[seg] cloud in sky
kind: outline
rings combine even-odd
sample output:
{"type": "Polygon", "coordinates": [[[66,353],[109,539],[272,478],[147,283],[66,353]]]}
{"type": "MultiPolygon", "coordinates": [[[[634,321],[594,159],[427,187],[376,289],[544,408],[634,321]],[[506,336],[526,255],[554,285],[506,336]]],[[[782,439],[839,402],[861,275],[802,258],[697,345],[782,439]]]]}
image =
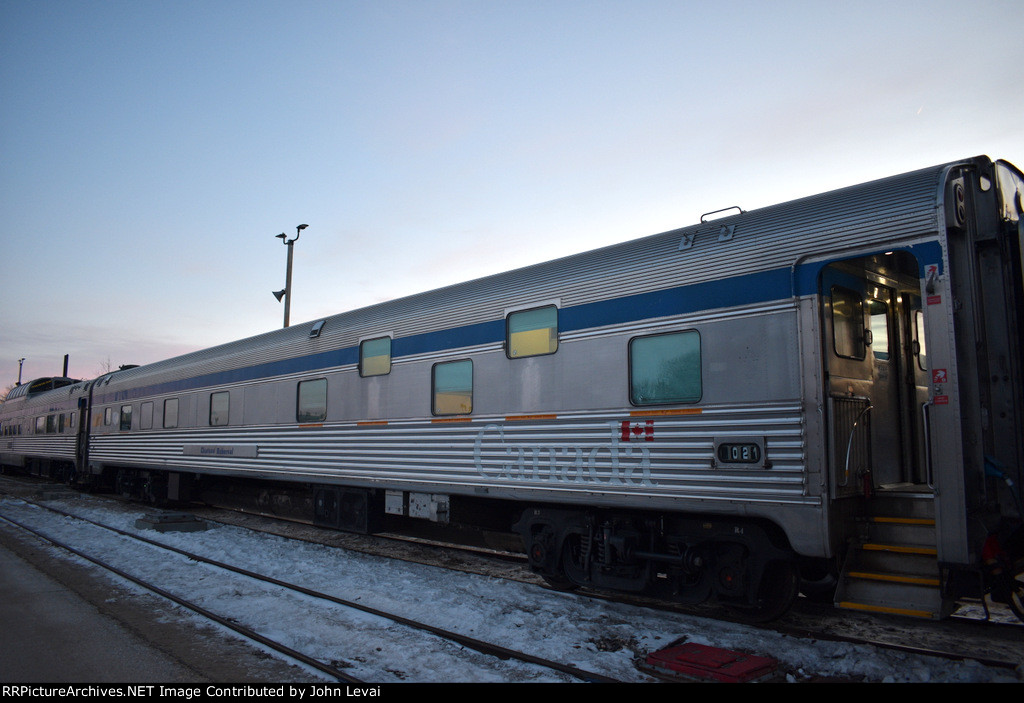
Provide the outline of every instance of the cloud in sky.
{"type": "Polygon", "coordinates": [[[704,212],[736,204],[748,209],[978,153],[1024,163],[1024,51],[1018,37],[1024,6],[1015,1],[889,3],[586,1],[492,3],[475,1],[117,2],[98,3],[14,0],[0,7],[0,185],[5,299],[0,316],[0,378],[16,379],[18,358],[25,357],[25,378],[58,373],[63,354],[72,352],[71,373],[90,377],[102,363],[141,363],[275,329],[284,312],[270,294],[284,285],[285,250],[273,235],[309,223],[296,248],[292,320],[297,322],[692,223],[704,212]]]}

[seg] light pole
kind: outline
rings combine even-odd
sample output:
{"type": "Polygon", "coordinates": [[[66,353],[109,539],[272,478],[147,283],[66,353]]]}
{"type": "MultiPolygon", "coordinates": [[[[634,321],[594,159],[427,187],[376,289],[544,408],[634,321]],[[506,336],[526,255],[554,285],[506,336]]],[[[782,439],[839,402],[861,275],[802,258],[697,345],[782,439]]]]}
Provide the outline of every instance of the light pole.
{"type": "Polygon", "coordinates": [[[19,372],[17,384],[19,386],[21,385],[22,373],[22,369],[23,363],[25,360],[25,358],[22,358],[18,360],[19,366],[19,372]]]}
{"type": "Polygon", "coordinates": [[[279,302],[284,298],[284,328],[289,327],[290,311],[292,270],[293,252],[293,244],[298,240],[302,230],[309,226],[306,224],[297,225],[297,233],[295,238],[291,239],[287,239],[287,235],[284,233],[277,235],[288,248],[287,256],[286,285],[285,289],[273,293],[279,302]]]}

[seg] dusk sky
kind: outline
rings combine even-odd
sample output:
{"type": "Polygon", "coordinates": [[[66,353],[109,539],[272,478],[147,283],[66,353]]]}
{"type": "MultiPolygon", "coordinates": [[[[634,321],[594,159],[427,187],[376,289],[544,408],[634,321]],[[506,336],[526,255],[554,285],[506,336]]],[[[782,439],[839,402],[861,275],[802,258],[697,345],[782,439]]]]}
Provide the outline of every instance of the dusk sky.
{"type": "Polygon", "coordinates": [[[703,213],[737,204],[746,210],[981,153],[1024,166],[1024,0],[797,2],[793,1],[357,0],[1,0],[0,7],[0,184],[3,266],[0,314],[0,391],[18,380],[18,359],[25,358],[22,381],[59,374],[66,353],[73,378],[93,378],[109,366],[147,363],[282,327],[283,307],[271,294],[285,283],[286,248],[275,235],[309,224],[296,245],[291,322],[296,324],[394,298],[695,223],[703,213]]]}

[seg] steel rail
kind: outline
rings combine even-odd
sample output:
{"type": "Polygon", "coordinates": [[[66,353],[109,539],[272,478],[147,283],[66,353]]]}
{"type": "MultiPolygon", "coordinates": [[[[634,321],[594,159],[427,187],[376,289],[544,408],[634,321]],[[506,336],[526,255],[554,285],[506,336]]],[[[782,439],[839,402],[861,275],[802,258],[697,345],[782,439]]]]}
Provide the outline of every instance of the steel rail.
{"type": "Polygon", "coordinates": [[[175,595],[145,580],[128,573],[121,569],[51,537],[8,516],[0,515],[1,519],[57,547],[65,550],[169,600],[225,627],[253,641],[273,649],[293,659],[318,670],[346,683],[361,684],[366,682],[350,676],[309,656],[236,623],[185,599],[175,595]]]}
{"type": "MultiPolygon", "coordinates": [[[[377,616],[408,627],[426,632],[488,655],[503,659],[513,659],[557,671],[591,683],[619,683],[619,680],[572,666],[494,644],[338,597],[205,557],[114,527],[55,508],[19,498],[25,502],[45,509],[60,515],[82,521],[123,536],[178,554],[187,558],[299,593],[377,616]]],[[[359,680],[352,683],[364,683],[359,680]]]]}

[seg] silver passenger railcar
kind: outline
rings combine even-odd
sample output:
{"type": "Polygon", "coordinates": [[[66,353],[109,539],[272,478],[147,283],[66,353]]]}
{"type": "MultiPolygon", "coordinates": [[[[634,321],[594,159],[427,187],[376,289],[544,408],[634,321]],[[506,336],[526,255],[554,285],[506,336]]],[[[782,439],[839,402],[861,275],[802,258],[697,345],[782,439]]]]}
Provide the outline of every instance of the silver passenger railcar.
{"type": "MultiPolygon", "coordinates": [[[[306,486],[318,523],[369,532],[384,515],[420,517],[438,522],[514,524],[535,569],[553,584],[648,592],[685,602],[716,598],[755,618],[773,617],[789,606],[801,581],[807,594],[829,593],[843,606],[942,617],[959,596],[975,594],[987,561],[1021,572],[1005,525],[1019,523],[1022,456],[1022,331],[1024,323],[1021,247],[1024,179],[1014,166],[978,157],[695,225],[595,251],[319,320],[40,394],[47,402],[63,393],[81,420],[62,429],[75,445],[58,456],[81,484],[113,478],[122,490],[155,500],[182,498],[225,478],[272,480],[306,486]]],[[[0,460],[31,464],[47,454],[37,418],[11,419],[5,404],[2,425],[18,422],[32,430],[6,442],[0,460]]],[[[1021,582],[1003,577],[998,593],[1020,605],[1021,582]]]]}

